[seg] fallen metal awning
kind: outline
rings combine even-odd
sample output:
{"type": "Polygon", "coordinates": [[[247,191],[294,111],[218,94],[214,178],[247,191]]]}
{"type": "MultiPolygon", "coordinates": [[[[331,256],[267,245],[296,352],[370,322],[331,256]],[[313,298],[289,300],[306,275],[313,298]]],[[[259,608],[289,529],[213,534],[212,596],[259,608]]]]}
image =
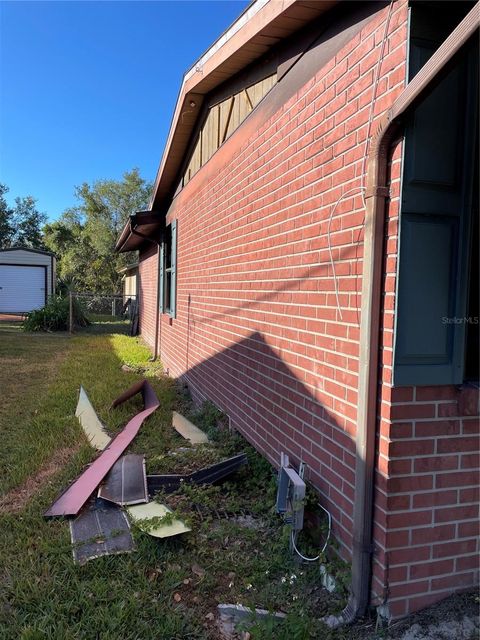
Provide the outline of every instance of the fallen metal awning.
{"type": "Polygon", "coordinates": [[[247,463],[247,458],[246,454],[240,454],[228,459],[212,465],[198,471],[185,475],[178,474],[152,475],[147,476],[148,491],[152,495],[157,491],[163,491],[166,493],[172,493],[178,489],[184,481],[185,483],[204,484],[212,484],[227,477],[237,471],[242,465],[247,463]]]}
{"type": "Polygon", "coordinates": [[[208,436],[200,429],[186,418],[174,410],[172,416],[172,425],[176,431],[192,444],[203,444],[209,442],[208,436]]]}
{"type": "Polygon", "coordinates": [[[181,534],[192,530],[180,520],[176,518],[168,519],[164,522],[160,521],[173,512],[164,505],[154,502],[150,503],[128,507],[127,511],[133,521],[139,529],[154,537],[163,538],[181,534]]]}
{"type": "Polygon", "coordinates": [[[135,548],[128,520],[124,512],[118,507],[102,500],[97,499],[89,504],[76,518],[70,521],[70,529],[74,560],[81,565],[90,560],[102,556],[130,552],[135,548]]]}
{"type": "Polygon", "coordinates": [[[120,458],[114,465],[106,477],[105,481],[100,486],[98,493],[98,497],[122,506],[139,504],[148,502],[148,497],[145,464],[145,458],[143,455],[129,454],[120,458]]]}
{"type": "Polygon", "coordinates": [[[82,385],[80,388],[79,398],[75,414],[79,421],[91,445],[98,450],[104,450],[111,440],[103,425],[100,421],[82,385]]]}
{"type": "Polygon", "coordinates": [[[113,402],[111,406],[117,406],[141,391],[145,408],[131,419],[120,433],[116,436],[102,453],[52,505],[45,513],[45,517],[76,515],[104,478],[118,459],[136,436],[144,420],[154,412],[159,407],[159,401],[152,387],[147,381],[143,380],[133,386],[113,402]]]}

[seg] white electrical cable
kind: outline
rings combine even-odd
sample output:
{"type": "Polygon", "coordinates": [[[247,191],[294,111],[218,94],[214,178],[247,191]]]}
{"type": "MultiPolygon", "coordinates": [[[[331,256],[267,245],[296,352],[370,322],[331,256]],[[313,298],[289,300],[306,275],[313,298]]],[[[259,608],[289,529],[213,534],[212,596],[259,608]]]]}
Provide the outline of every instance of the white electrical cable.
{"type": "Polygon", "coordinates": [[[350,189],[342,194],[335,203],[330,213],[327,232],[327,236],[330,264],[333,274],[337,309],[341,320],[343,320],[342,312],[339,301],[338,283],[331,245],[331,224],[334,212],[341,201],[351,193],[359,191],[362,196],[362,201],[364,209],[366,208],[365,195],[366,188],[365,184],[366,172],[366,166],[371,130],[375,100],[377,92],[381,68],[389,26],[393,10],[395,0],[391,0],[389,11],[386,21],[382,41],[379,57],[377,64],[369,113],[364,155],[360,177],[361,181],[361,186],[350,189]]]}
{"type": "Polygon", "coordinates": [[[335,290],[337,309],[340,315],[340,319],[343,320],[343,318],[339,300],[338,284],[337,279],[335,265],[333,258],[331,243],[331,225],[335,211],[340,202],[349,194],[353,192],[362,191],[362,196],[366,188],[361,186],[359,187],[355,187],[342,194],[335,204],[330,213],[327,230],[328,247],[330,262],[333,274],[335,290]]]}
{"type": "Polygon", "coordinates": [[[328,534],[323,547],[319,554],[314,558],[309,558],[303,555],[299,550],[296,545],[296,538],[298,537],[292,529],[291,533],[291,543],[294,550],[301,559],[307,562],[314,562],[318,561],[321,555],[325,552],[331,533],[331,516],[330,512],[326,509],[318,502],[318,506],[327,514],[328,518],[328,534]]]}

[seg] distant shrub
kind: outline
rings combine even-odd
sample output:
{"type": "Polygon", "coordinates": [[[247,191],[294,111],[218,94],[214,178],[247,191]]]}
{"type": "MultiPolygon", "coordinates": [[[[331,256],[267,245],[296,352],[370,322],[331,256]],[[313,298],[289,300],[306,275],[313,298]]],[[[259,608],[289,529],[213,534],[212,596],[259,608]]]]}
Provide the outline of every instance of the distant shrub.
{"type": "MultiPolygon", "coordinates": [[[[69,329],[69,298],[60,296],[52,296],[43,308],[29,312],[23,323],[23,331],[60,331],[69,329]]],[[[83,327],[89,325],[90,323],[81,304],[74,298],[73,305],[74,326],[79,327],[83,327]]]]}

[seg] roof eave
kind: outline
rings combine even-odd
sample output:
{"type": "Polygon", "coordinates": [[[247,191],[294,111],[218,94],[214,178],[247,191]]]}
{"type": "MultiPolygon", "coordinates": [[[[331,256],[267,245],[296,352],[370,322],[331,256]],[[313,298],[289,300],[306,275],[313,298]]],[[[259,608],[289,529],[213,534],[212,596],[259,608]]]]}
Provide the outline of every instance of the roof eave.
{"type": "Polygon", "coordinates": [[[258,0],[251,4],[231,26],[201,57],[184,76],[177,100],[166,143],[155,181],[149,205],[151,209],[163,207],[175,187],[174,181],[185,153],[205,95],[213,89],[263,55],[273,46],[327,11],[337,4],[339,0],[324,0],[315,4],[306,0],[284,0],[280,2],[273,0],[258,0]]]}
{"type": "Polygon", "coordinates": [[[165,221],[163,216],[156,212],[149,210],[147,211],[141,211],[130,215],[125,225],[115,246],[115,251],[119,253],[124,253],[140,249],[144,243],[149,241],[156,244],[158,242],[153,238],[161,231],[164,226],[165,221]]]}

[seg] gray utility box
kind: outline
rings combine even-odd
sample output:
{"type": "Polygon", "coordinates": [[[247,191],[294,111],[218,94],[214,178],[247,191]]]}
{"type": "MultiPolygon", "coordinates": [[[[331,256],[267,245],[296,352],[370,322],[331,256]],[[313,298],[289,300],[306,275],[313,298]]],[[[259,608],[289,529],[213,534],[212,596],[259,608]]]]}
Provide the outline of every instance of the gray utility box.
{"type": "Polygon", "coordinates": [[[277,506],[277,513],[286,514],[286,522],[292,525],[292,530],[297,531],[301,530],[303,527],[304,503],[306,487],[305,483],[301,477],[289,464],[288,456],[282,453],[281,456],[281,464],[278,475],[277,506]]]}

